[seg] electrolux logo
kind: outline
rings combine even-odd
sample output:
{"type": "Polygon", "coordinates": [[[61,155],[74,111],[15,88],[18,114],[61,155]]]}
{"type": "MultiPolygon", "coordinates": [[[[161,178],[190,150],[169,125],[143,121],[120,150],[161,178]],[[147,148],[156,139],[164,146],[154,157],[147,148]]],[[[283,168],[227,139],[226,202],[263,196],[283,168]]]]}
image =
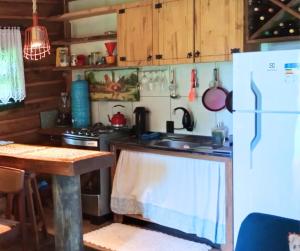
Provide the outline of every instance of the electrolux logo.
{"type": "Polygon", "coordinates": [[[277,68],[276,63],[272,62],[270,62],[269,64],[268,62],[267,70],[270,71],[277,71],[277,68]]]}

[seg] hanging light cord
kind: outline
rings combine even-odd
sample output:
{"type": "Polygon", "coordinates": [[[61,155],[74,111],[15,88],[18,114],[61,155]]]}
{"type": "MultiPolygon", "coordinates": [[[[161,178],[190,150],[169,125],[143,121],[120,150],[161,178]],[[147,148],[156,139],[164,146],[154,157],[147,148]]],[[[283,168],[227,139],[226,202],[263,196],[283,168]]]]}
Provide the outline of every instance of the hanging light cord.
{"type": "Polygon", "coordinates": [[[37,13],[37,1],[36,0],[32,0],[33,4],[33,12],[34,14],[37,13]]]}

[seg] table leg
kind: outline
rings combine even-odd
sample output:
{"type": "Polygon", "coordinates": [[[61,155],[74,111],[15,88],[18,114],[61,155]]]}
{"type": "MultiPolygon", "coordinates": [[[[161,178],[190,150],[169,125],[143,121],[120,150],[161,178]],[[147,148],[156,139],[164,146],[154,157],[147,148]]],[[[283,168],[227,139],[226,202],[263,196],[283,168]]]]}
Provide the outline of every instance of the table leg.
{"type": "Polygon", "coordinates": [[[54,214],[55,240],[55,251],[83,251],[82,215],[81,203],[80,180],[80,176],[59,176],[53,175],[53,192],[54,214]]]}

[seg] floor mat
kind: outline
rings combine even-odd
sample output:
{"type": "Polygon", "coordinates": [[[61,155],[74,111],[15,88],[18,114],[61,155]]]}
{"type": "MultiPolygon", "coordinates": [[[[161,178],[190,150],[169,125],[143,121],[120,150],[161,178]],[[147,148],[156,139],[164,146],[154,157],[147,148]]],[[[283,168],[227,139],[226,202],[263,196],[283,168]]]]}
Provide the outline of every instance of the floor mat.
{"type": "Polygon", "coordinates": [[[122,224],[117,223],[113,223],[113,224],[91,232],[84,235],[84,241],[85,245],[95,248],[116,251],[181,251],[185,250],[194,251],[207,251],[212,248],[203,244],[190,241],[171,236],[166,234],[154,231],[148,230],[133,226],[122,224]]]}

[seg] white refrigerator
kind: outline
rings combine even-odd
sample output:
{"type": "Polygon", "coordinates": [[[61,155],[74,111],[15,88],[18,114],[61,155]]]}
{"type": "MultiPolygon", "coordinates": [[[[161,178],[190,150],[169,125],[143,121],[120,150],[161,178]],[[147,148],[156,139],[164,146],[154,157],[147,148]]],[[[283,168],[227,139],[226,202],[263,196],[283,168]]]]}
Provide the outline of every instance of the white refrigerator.
{"type": "Polygon", "coordinates": [[[247,215],[254,212],[258,212],[290,218],[300,220],[300,50],[288,50],[284,51],[257,52],[234,54],[233,61],[233,74],[234,78],[233,87],[233,169],[234,213],[234,239],[236,243],[240,225],[247,215]]]}

